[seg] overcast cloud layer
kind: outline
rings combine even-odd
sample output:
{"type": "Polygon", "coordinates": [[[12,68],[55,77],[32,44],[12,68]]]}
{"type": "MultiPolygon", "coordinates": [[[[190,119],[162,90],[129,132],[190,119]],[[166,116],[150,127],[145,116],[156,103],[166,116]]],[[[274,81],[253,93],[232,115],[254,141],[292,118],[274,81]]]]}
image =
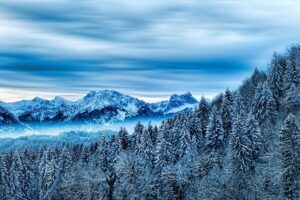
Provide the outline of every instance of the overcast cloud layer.
{"type": "Polygon", "coordinates": [[[300,27],[299,1],[284,0],[272,1],[222,1],[216,0],[206,1],[194,0],[187,1],[171,0],[148,1],[134,0],[108,0],[94,1],[56,0],[2,0],[0,4],[0,100],[9,101],[32,98],[36,96],[51,98],[57,94],[67,98],[76,99],[91,90],[113,89],[151,101],[157,101],[175,93],[190,91],[196,96],[206,95],[210,97],[224,90],[228,87],[234,89],[257,67],[265,70],[274,50],[282,51],[289,45],[293,43],[299,43],[300,27]]]}

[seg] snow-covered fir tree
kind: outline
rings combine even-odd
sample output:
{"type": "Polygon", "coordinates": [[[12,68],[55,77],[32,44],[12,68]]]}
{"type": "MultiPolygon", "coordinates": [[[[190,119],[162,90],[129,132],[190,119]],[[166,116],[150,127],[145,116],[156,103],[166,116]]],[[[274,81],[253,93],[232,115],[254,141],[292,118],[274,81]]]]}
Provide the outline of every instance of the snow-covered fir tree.
{"type": "Polygon", "coordinates": [[[253,73],[251,77],[245,81],[239,89],[240,92],[245,102],[245,105],[248,112],[251,111],[252,106],[254,98],[253,100],[253,98],[255,95],[256,89],[258,85],[266,81],[267,79],[267,74],[266,76],[265,72],[261,71],[256,68],[253,73]]]}
{"type": "Polygon", "coordinates": [[[300,107],[300,91],[293,82],[288,90],[287,89],[286,95],[284,101],[285,104],[284,104],[287,109],[288,112],[293,112],[297,111],[300,107]]]}
{"type": "Polygon", "coordinates": [[[230,142],[231,148],[231,168],[232,166],[231,173],[232,173],[231,182],[233,188],[236,188],[235,198],[240,199],[247,199],[246,197],[251,193],[249,180],[250,178],[250,174],[249,172],[252,164],[251,159],[251,143],[250,139],[246,134],[247,129],[246,128],[246,109],[244,100],[239,91],[238,91],[236,95],[234,107],[234,117],[231,136],[230,142]]]}
{"type": "Polygon", "coordinates": [[[125,150],[129,147],[129,135],[127,131],[124,127],[121,127],[119,133],[118,137],[118,141],[120,148],[120,149],[125,150]]]}
{"type": "Polygon", "coordinates": [[[25,199],[36,199],[37,197],[37,186],[38,186],[37,182],[35,178],[35,169],[33,164],[32,166],[32,162],[35,160],[32,157],[32,153],[26,150],[20,155],[23,167],[22,176],[22,187],[25,195],[25,199]]]}
{"type": "Polygon", "coordinates": [[[39,165],[39,192],[39,199],[51,199],[56,197],[57,193],[57,173],[57,164],[50,149],[48,149],[43,153],[40,164],[39,165]]]}
{"type": "Polygon", "coordinates": [[[216,107],[214,106],[211,111],[211,116],[210,114],[209,122],[207,130],[206,139],[206,145],[210,148],[218,151],[223,149],[225,144],[224,131],[223,126],[220,115],[216,107]]]}
{"type": "Polygon", "coordinates": [[[167,138],[167,137],[169,134],[168,125],[167,127],[166,123],[163,123],[160,128],[158,135],[158,140],[157,144],[156,149],[155,163],[156,167],[161,168],[175,161],[175,155],[174,150],[172,144],[167,138]]]}
{"type": "Polygon", "coordinates": [[[143,147],[141,143],[142,137],[143,132],[144,128],[143,124],[140,122],[138,122],[134,129],[133,138],[133,145],[136,152],[136,153],[140,153],[142,151],[143,147]]]}
{"type": "Polygon", "coordinates": [[[246,134],[246,112],[245,103],[239,91],[236,95],[236,97],[234,107],[234,115],[235,117],[233,121],[233,125],[232,129],[231,138],[232,158],[232,162],[233,168],[236,171],[240,171],[244,172],[248,170],[250,160],[249,157],[250,143],[249,139],[246,134]]]}
{"type": "Polygon", "coordinates": [[[195,154],[197,150],[197,147],[195,141],[195,135],[192,135],[189,130],[188,127],[187,122],[183,124],[180,129],[179,136],[178,147],[177,152],[178,150],[178,155],[180,158],[186,155],[190,151],[194,151],[195,154]]]}
{"type": "Polygon", "coordinates": [[[249,113],[246,120],[246,127],[245,125],[246,130],[245,135],[248,139],[249,144],[248,142],[246,145],[249,152],[248,152],[247,156],[249,156],[248,160],[252,161],[249,163],[249,167],[248,167],[251,173],[254,174],[256,173],[256,168],[257,164],[260,160],[262,157],[264,153],[264,142],[263,137],[261,133],[259,125],[254,117],[252,113],[249,113]]]}
{"type": "Polygon", "coordinates": [[[210,106],[207,101],[205,97],[201,97],[197,114],[200,122],[200,130],[203,138],[205,138],[209,117],[210,110],[210,106]]]}
{"type": "Polygon", "coordinates": [[[139,154],[141,155],[146,159],[152,163],[154,162],[154,147],[152,142],[151,133],[149,130],[150,129],[145,128],[143,131],[141,139],[141,147],[143,147],[144,148],[140,150],[139,154]]]}
{"type": "Polygon", "coordinates": [[[25,194],[23,190],[24,187],[22,187],[23,172],[23,165],[18,152],[16,152],[13,156],[12,167],[11,165],[10,188],[10,199],[16,200],[20,199],[24,199],[26,198],[25,194]]]}
{"type": "Polygon", "coordinates": [[[267,76],[268,84],[273,95],[276,105],[277,110],[279,109],[280,105],[280,103],[284,94],[284,77],[286,66],[286,58],[282,55],[279,54],[275,52],[273,55],[273,57],[269,67],[267,76]]]}
{"type": "Polygon", "coordinates": [[[300,160],[300,130],[297,124],[296,118],[293,114],[289,114],[280,132],[281,152],[282,156],[282,160],[283,174],[282,173],[283,190],[284,196],[288,199],[299,199],[300,183],[300,166],[299,168],[300,160]]]}
{"type": "Polygon", "coordinates": [[[223,94],[223,99],[221,107],[220,112],[221,117],[224,131],[224,137],[226,142],[228,141],[230,132],[231,132],[232,126],[233,114],[232,116],[233,108],[233,96],[230,90],[228,88],[225,92],[224,96],[223,94]]]}
{"type": "Polygon", "coordinates": [[[206,137],[206,146],[208,147],[210,155],[210,162],[219,165],[217,166],[221,166],[221,159],[224,155],[225,151],[225,142],[224,131],[222,121],[219,112],[216,107],[217,106],[214,106],[211,111],[206,137]]]}
{"type": "Polygon", "coordinates": [[[293,83],[299,90],[300,84],[300,46],[298,45],[294,45],[290,47],[287,54],[287,63],[286,70],[284,76],[285,76],[284,85],[285,83],[284,88],[285,90],[289,90],[289,89],[293,83]]]}
{"type": "Polygon", "coordinates": [[[267,82],[258,85],[256,89],[254,99],[253,101],[252,112],[260,125],[263,124],[269,125],[274,123],[276,119],[277,114],[276,109],[276,105],[271,91],[267,82]]]}

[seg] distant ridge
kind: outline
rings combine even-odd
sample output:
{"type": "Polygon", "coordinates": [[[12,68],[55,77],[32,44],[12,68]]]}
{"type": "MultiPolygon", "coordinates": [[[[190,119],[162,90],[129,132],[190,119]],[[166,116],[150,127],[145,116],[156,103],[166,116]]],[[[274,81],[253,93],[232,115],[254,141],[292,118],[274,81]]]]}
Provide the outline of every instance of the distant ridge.
{"type": "Polygon", "coordinates": [[[70,101],[58,96],[51,100],[47,100],[37,97],[31,100],[25,100],[9,103],[1,102],[2,109],[0,113],[1,115],[10,116],[10,118],[7,117],[0,122],[0,124],[13,124],[19,122],[26,123],[59,122],[67,123],[68,122],[98,122],[96,123],[121,121],[127,118],[136,117],[153,116],[170,115],[188,109],[190,109],[198,104],[198,102],[190,92],[185,93],[180,95],[176,94],[172,95],[169,100],[163,101],[156,103],[149,103],[134,97],[111,90],[103,90],[101,91],[92,91],[77,101],[70,101]]]}

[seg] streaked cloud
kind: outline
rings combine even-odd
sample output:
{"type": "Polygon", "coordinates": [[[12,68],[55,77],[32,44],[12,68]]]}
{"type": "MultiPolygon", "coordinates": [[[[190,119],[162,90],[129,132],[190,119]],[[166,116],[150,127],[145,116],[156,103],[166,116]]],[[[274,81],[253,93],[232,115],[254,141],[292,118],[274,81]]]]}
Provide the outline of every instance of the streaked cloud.
{"type": "Polygon", "coordinates": [[[239,1],[235,0],[227,1],[206,1],[192,0],[184,1],[174,0],[148,1],[128,0],[124,1],[110,0],[97,1],[93,0],[82,1],[68,0],[46,0],[42,1],[34,0],[3,0],[0,5],[0,99],[9,101],[36,96],[50,98],[56,95],[61,95],[67,97],[78,98],[90,90],[112,89],[137,96],[152,101],[156,101],[174,93],[190,91],[198,97],[202,95],[212,96],[228,88],[235,88],[241,83],[243,79],[250,75],[254,67],[265,68],[274,50],[282,51],[288,44],[299,43],[300,28],[298,24],[300,17],[299,10],[300,2],[294,0],[262,1],[255,0],[239,1]]]}

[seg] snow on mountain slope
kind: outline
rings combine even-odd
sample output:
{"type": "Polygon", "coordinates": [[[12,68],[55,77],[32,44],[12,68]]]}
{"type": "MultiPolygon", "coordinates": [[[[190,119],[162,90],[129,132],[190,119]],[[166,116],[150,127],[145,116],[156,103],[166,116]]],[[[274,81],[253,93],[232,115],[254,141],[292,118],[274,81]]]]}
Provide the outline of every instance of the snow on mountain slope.
{"type": "Polygon", "coordinates": [[[172,95],[168,101],[165,101],[157,103],[152,104],[150,107],[157,112],[160,111],[165,114],[174,113],[175,113],[175,109],[177,113],[178,112],[185,109],[189,107],[195,107],[193,106],[199,102],[194,98],[190,92],[187,92],[187,93],[180,95],[176,94],[172,95]]]}
{"type": "MultiPolygon", "coordinates": [[[[9,110],[9,111],[13,113],[15,117],[22,121],[26,122],[31,121],[46,121],[53,120],[61,114],[66,113],[68,113],[71,104],[72,103],[60,97],[56,97],[52,100],[47,100],[37,97],[32,100],[24,100],[12,103],[7,103],[3,105],[9,110]]],[[[57,120],[61,120],[60,116],[57,120]]]]}
{"type": "Polygon", "coordinates": [[[194,104],[185,104],[181,106],[174,108],[171,109],[166,112],[165,114],[172,114],[180,112],[184,110],[193,108],[197,106],[198,104],[196,103],[194,104]]]}
{"type": "Polygon", "coordinates": [[[1,126],[8,125],[17,124],[19,123],[17,119],[14,117],[12,113],[11,113],[6,109],[1,106],[0,107],[0,124],[1,126]]]}
{"type": "Polygon", "coordinates": [[[24,123],[37,122],[68,122],[75,121],[98,122],[121,121],[127,118],[143,116],[156,116],[179,112],[187,108],[192,107],[199,102],[189,92],[181,95],[172,95],[169,100],[156,103],[148,103],[133,97],[119,93],[119,92],[108,90],[104,90],[102,91],[92,91],[80,100],[74,102],[58,97],[51,100],[47,100],[37,97],[32,100],[25,100],[12,103],[5,103],[1,102],[1,105],[6,109],[11,112],[16,119],[24,123]]]}
{"type": "Polygon", "coordinates": [[[82,99],[75,103],[80,108],[79,112],[86,111],[90,111],[102,109],[105,107],[114,105],[113,106],[117,107],[122,108],[128,112],[129,114],[133,114],[133,115],[137,114],[139,107],[140,107],[146,103],[142,101],[137,99],[130,96],[124,95],[116,91],[104,90],[105,91],[101,91],[97,92],[93,91],[88,94],[82,99]]]}

